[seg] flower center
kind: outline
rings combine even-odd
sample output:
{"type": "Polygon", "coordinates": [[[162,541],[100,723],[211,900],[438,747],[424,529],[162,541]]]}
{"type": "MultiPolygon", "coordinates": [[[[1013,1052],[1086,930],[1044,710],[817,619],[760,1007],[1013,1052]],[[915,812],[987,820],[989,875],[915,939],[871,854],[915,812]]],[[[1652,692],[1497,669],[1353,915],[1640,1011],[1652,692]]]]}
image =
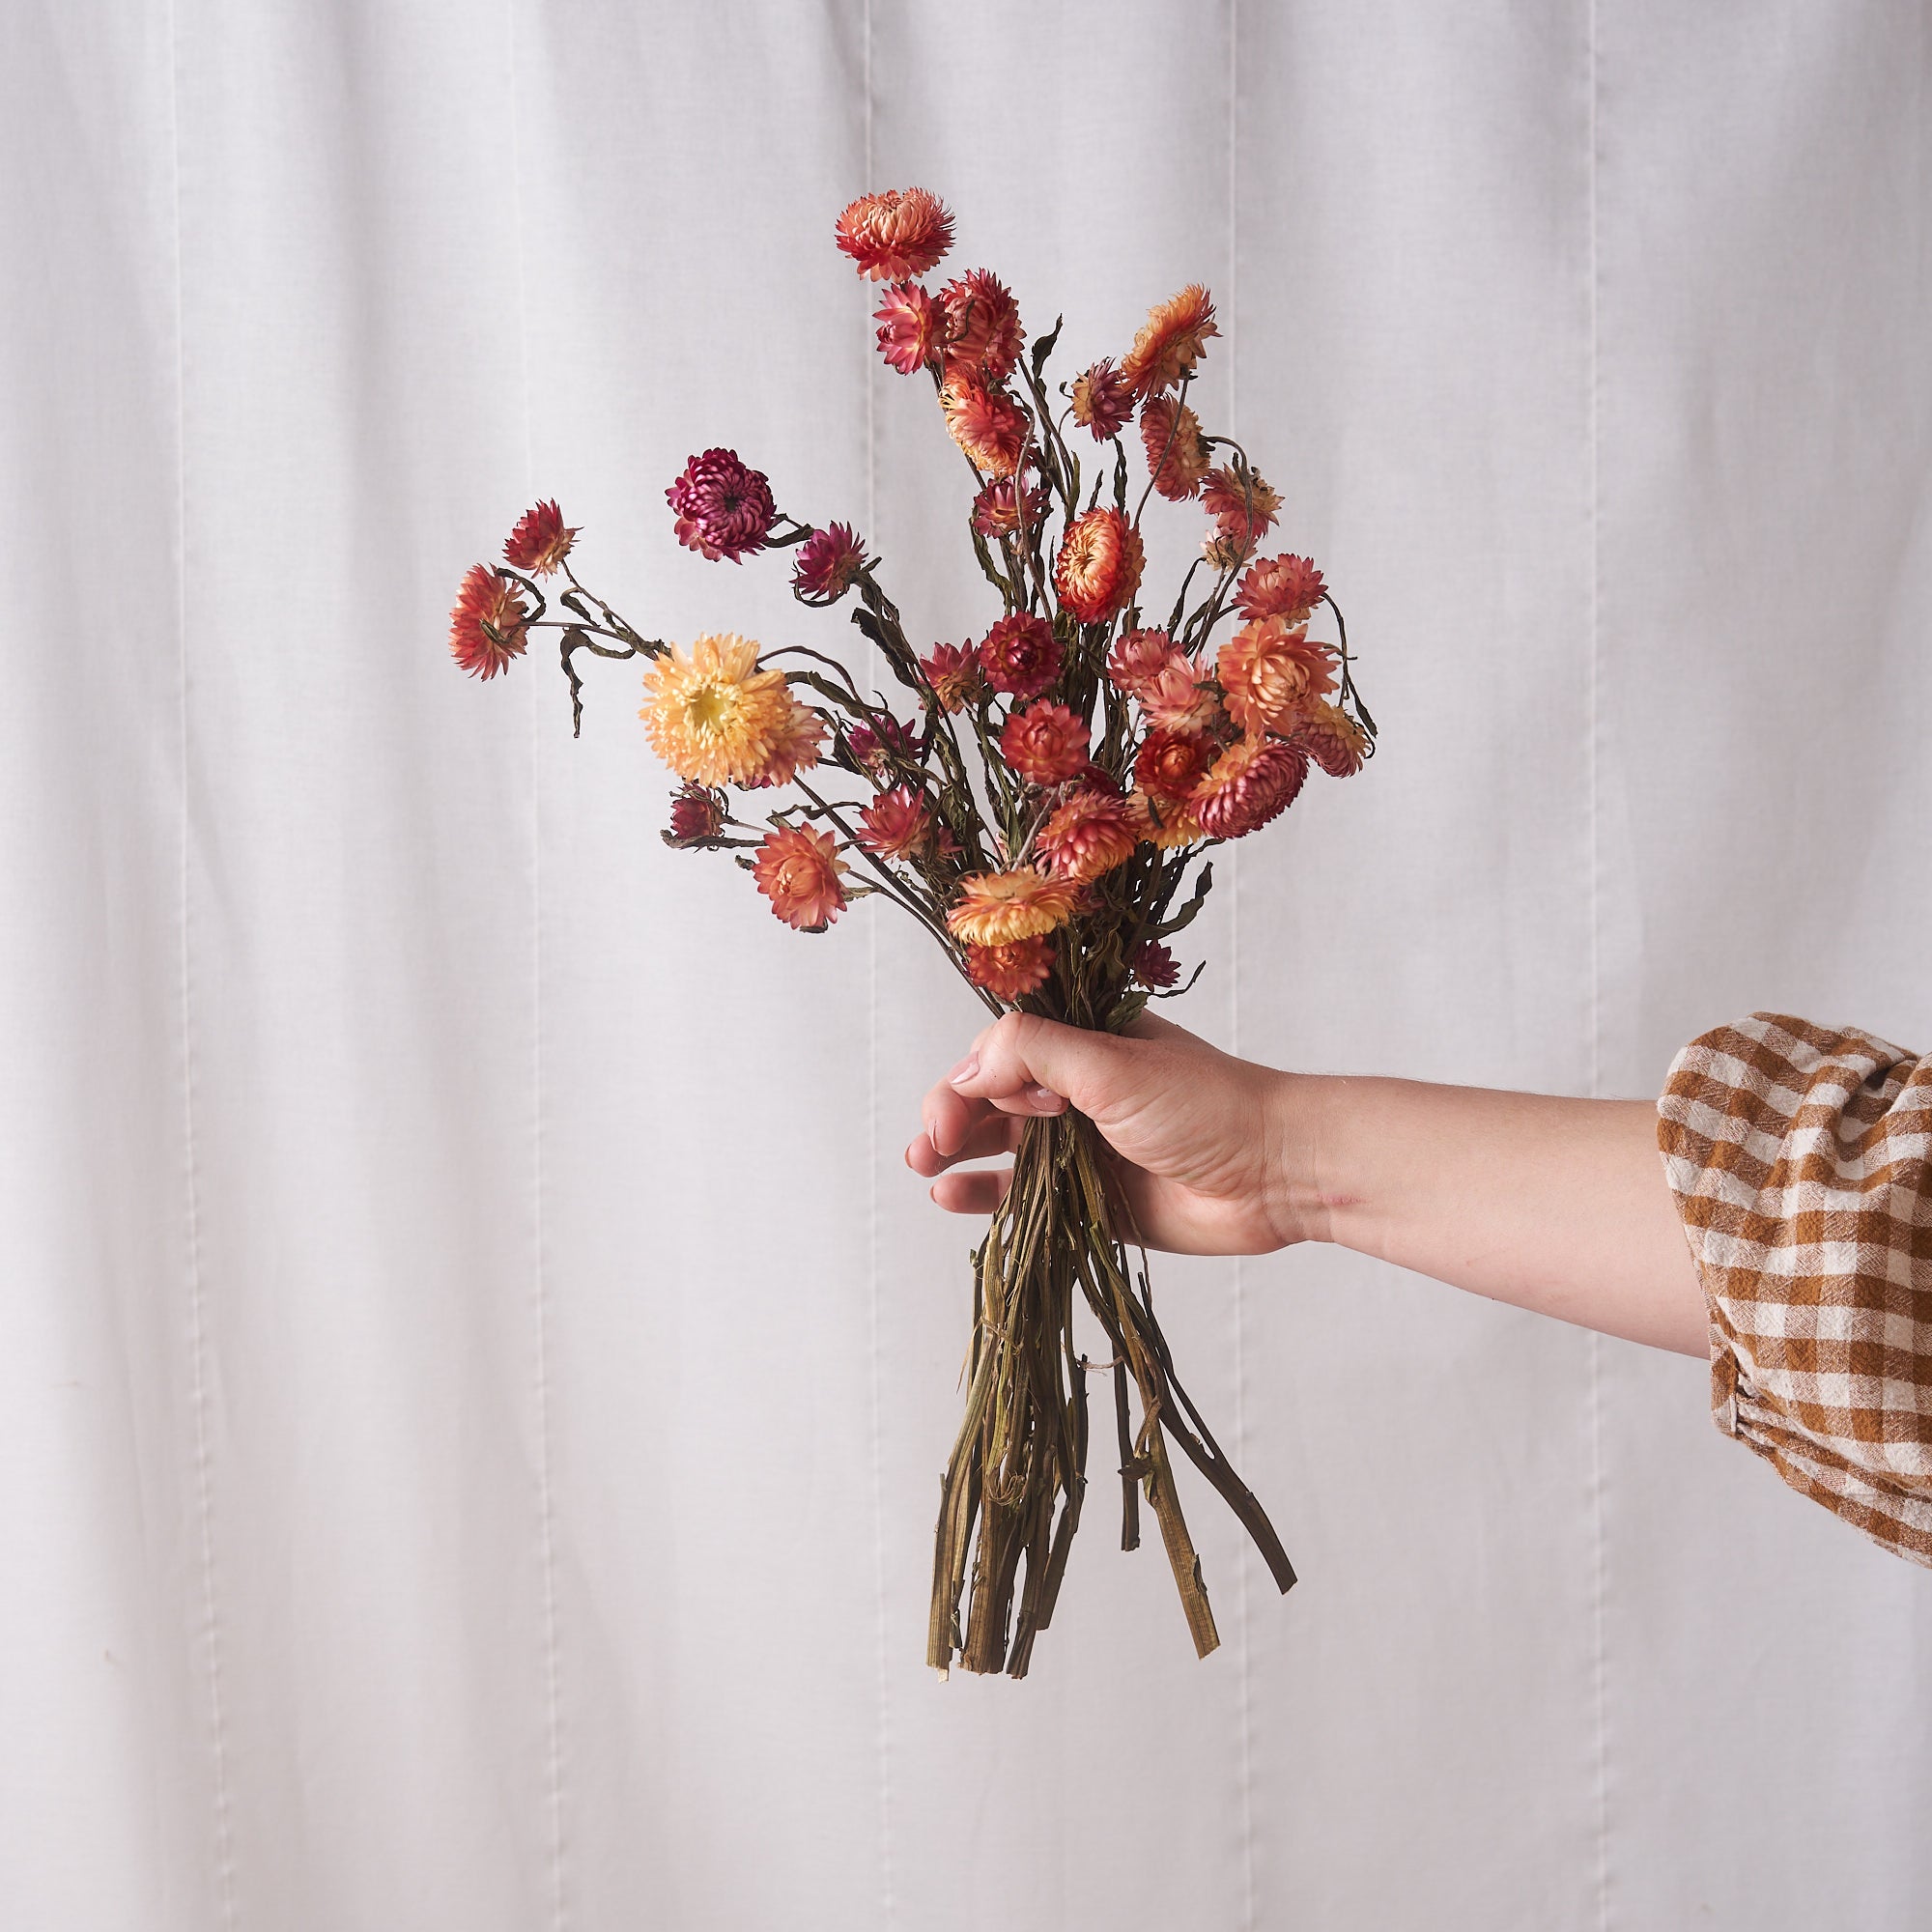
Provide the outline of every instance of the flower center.
{"type": "Polygon", "coordinates": [[[698,687],[686,699],[686,717],[690,728],[695,732],[710,735],[720,735],[730,727],[737,706],[737,692],[728,686],[711,684],[698,687]]]}

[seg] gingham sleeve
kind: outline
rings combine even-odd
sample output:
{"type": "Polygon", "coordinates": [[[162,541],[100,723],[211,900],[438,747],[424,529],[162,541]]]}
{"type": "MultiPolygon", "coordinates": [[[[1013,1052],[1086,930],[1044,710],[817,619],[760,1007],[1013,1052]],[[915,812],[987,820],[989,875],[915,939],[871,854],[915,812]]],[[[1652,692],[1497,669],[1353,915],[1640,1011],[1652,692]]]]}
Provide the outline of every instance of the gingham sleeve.
{"type": "Polygon", "coordinates": [[[1897,1553],[1932,1567],[1932,1063],[1858,1031],[1825,1029],[1786,1015],[1756,1014],[1695,1039],[1677,1056],[1659,1105],[1661,1151],[1709,1303],[1715,1424],[1768,1460],[1792,1488],[1815,1499],[1897,1553]]]}

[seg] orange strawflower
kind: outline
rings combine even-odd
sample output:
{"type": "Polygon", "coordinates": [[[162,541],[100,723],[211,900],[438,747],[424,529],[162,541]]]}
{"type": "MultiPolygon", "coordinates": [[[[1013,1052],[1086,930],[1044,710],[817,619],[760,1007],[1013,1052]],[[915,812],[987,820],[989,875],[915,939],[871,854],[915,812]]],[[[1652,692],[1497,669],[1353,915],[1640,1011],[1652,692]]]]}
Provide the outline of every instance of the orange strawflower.
{"type": "Polygon", "coordinates": [[[1346,711],[1331,703],[1319,703],[1297,734],[1297,742],[1304,744],[1318,764],[1331,777],[1342,778],[1357,773],[1368,756],[1372,741],[1363,725],[1346,711]]]}
{"type": "Polygon", "coordinates": [[[858,842],[876,857],[901,860],[915,855],[929,841],[933,821],[923,797],[909,785],[899,785],[877,795],[861,810],[858,842]]]}
{"type": "Polygon", "coordinates": [[[512,567],[539,577],[550,575],[558,568],[569,552],[580,528],[564,526],[556,501],[539,502],[521,517],[503,546],[503,557],[512,567]]]}
{"type": "Polygon", "coordinates": [[[990,270],[975,270],[946,285],[939,298],[945,311],[944,370],[946,381],[973,380],[989,385],[1002,383],[1017,363],[1025,338],[1014,298],[990,270]]]}
{"type": "Polygon", "coordinates": [[[649,665],[644,674],[646,701],[639,713],[654,751],[678,776],[702,784],[753,784],[764,777],[781,742],[797,729],[792,699],[782,672],[758,668],[756,643],[734,634],[699,636],[688,657],[674,647],[649,665]]]}
{"type": "Polygon", "coordinates": [[[1213,305],[1206,287],[1194,283],[1151,310],[1149,317],[1121,365],[1121,373],[1143,398],[1161,394],[1193,371],[1207,338],[1219,333],[1213,319],[1213,305]]]}
{"type": "Polygon", "coordinates": [[[1220,644],[1215,670],[1224,692],[1229,714],[1249,735],[1266,731],[1287,732],[1307,716],[1315,703],[1335,688],[1337,660],[1330,645],[1310,641],[1303,627],[1293,628],[1279,615],[1251,621],[1220,644]]]}
{"type": "Polygon", "coordinates": [[[967,945],[965,968],[969,980],[1002,1000],[1011,1002],[1037,988],[1050,976],[1054,958],[1053,947],[1042,937],[1037,936],[999,946],[967,945]]]}
{"type": "Polygon", "coordinates": [[[1203,481],[1202,506],[1216,519],[1221,535],[1234,539],[1243,555],[1254,548],[1272,526],[1281,507],[1281,497],[1257,473],[1250,469],[1243,480],[1232,465],[1211,469],[1203,481]]]}
{"type": "Polygon", "coordinates": [[[510,660],[525,653],[527,639],[525,626],[531,615],[515,582],[483,564],[475,564],[467,572],[451,617],[449,638],[452,656],[467,672],[486,680],[506,668],[510,660]]]}
{"type": "Polygon", "coordinates": [[[1062,605],[1084,623],[1106,622],[1131,603],[1138,588],[1144,565],[1144,549],[1139,533],[1120,509],[1098,506],[1081,515],[1067,527],[1054,568],[1054,583],[1062,605]]]}
{"type": "Polygon", "coordinates": [[[1074,422],[1090,431],[1097,442],[1116,436],[1132,418],[1137,399],[1133,384],[1118,371],[1110,358],[1103,358],[1074,379],[1068,394],[1074,422]]]}
{"type": "Polygon", "coordinates": [[[939,393],[951,436],[981,473],[997,477],[1013,476],[1028,440],[1030,425],[1028,416],[1009,392],[964,378],[956,383],[949,383],[939,393]]]}
{"type": "Polygon", "coordinates": [[[942,304],[916,282],[896,282],[887,290],[882,306],[872,318],[881,325],[877,332],[877,344],[884,359],[900,374],[911,374],[925,366],[938,366],[946,330],[946,315],[942,304]]]}
{"type": "Polygon", "coordinates": [[[1067,798],[1047,820],[1035,843],[1039,858],[1057,877],[1079,882],[1091,880],[1130,859],[1137,841],[1136,832],[1127,815],[1124,801],[1113,793],[1097,789],[1080,789],[1067,798]]]}
{"type": "Polygon", "coordinates": [[[1206,835],[1188,804],[1154,797],[1143,790],[1134,790],[1125,801],[1128,821],[1140,840],[1151,843],[1164,851],[1194,843],[1206,835]]]}
{"type": "Polygon", "coordinates": [[[921,660],[921,668],[942,710],[950,714],[956,713],[980,696],[984,682],[977,651],[970,642],[963,647],[939,642],[928,656],[921,660]]]}
{"type": "Polygon", "coordinates": [[[828,928],[847,903],[841,878],[848,869],[838,857],[836,840],[830,835],[805,826],[783,826],[767,833],[753,861],[753,869],[757,890],[771,900],[774,913],[796,929],[817,932],[828,928]]]}
{"type": "Polygon", "coordinates": [[[958,901],[946,917],[949,928],[957,938],[981,947],[1006,946],[1051,932],[1070,919],[1080,898],[1080,888],[1071,881],[1054,879],[1036,867],[1024,867],[1015,869],[972,875],[960,881],[958,901]]]}
{"type": "Polygon", "coordinates": [[[1197,496],[1210,464],[1210,454],[1194,411],[1172,398],[1157,397],[1146,403],[1141,415],[1142,438],[1154,489],[1166,499],[1179,502],[1197,496]]]}
{"type": "Polygon", "coordinates": [[[1281,616],[1293,626],[1304,620],[1324,594],[1323,575],[1309,559],[1288,554],[1256,561],[1243,576],[1235,602],[1245,618],[1281,616]]]}
{"type": "Polygon", "coordinates": [[[853,260],[862,275],[877,281],[897,282],[928,272],[943,257],[952,243],[952,215],[938,199],[922,188],[870,193],[850,203],[838,216],[835,232],[838,246],[853,260]]]}
{"type": "Polygon", "coordinates": [[[1265,825],[1293,803],[1308,774],[1309,756],[1303,749],[1271,738],[1244,738],[1227,749],[1196,788],[1189,804],[1203,830],[1214,838],[1239,838],[1265,825]]]}
{"type": "Polygon", "coordinates": [[[1081,775],[1090,761],[1088,726],[1066,706],[1041,699],[1009,715],[1001,735],[1001,750],[1008,762],[1029,781],[1043,786],[1064,782],[1081,775]]]}

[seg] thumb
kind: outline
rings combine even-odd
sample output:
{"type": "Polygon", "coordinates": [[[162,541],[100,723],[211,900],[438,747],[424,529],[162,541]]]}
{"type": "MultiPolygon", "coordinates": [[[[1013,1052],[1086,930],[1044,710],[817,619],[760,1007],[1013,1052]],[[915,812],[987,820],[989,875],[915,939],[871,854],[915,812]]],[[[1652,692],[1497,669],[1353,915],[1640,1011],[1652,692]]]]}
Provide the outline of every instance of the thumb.
{"type": "Polygon", "coordinates": [[[1028,1014],[1009,1012],[981,1036],[973,1054],[950,1082],[963,1096],[986,1099],[1006,1113],[1055,1114],[1067,1102],[1098,1122],[1117,1106],[1131,1079],[1136,1043],[1120,1037],[1028,1014]]]}

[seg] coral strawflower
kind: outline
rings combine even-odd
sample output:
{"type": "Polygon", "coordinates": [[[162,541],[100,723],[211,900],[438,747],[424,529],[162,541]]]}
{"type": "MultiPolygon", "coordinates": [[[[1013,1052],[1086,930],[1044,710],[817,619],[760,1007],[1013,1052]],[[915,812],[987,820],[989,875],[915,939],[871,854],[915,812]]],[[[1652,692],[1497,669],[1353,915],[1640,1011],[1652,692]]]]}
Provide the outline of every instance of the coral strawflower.
{"type": "Polygon", "coordinates": [[[958,938],[979,947],[1004,946],[1050,932],[1069,920],[1077,906],[1081,889],[1073,882],[1055,879],[1036,867],[1024,867],[1015,869],[972,875],[960,881],[958,901],[947,915],[948,927],[958,938]]]}
{"type": "Polygon", "coordinates": [[[788,715],[774,733],[770,757],[757,778],[747,782],[752,786],[772,787],[789,783],[798,771],[810,769],[818,764],[827,733],[825,715],[792,697],[788,715]]]}
{"type": "Polygon", "coordinates": [[[1214,838],[1235,838],[1260,829],[1292,805],[1306,779],[1309,754],[1297,746],[1267,738],[1247,738],[1229,746],[1195,790],[1188,806],[1204,830],[1214,838]]]}
{"type": "Polygon", "coordinates": [[[938,264],[952,243],[952,216],[943,204],[926,190],[916,188],[870,193],[848,204],[838,219],[835,232],[838,246],[853,260],[863,277],[895,283],[926,272],[938,264]]]}
{"type": "Polygon", "coordinates": [[[1009,476],[986,483],[975,498],[972,516],[973,527],[984,535],[998,537],[1019,532],[1023,522],[1028,528],[1038,522],[1046,506],[1046,495],[1042,489],[1029,487],[1009,476]]]}
{"type": "Polygon", "coordinates": [[[933,828],[931,815],[922,795],[909,785],[899,785],[877,795],[861,810],[858,842],[868,852],[882,859],[903,859],[913,856],[927,844],[933,828]]]}
{"type": "Polygon", "coordinates": [[[796,929],[820,932],[831,924],[847,903],[842,878],[848,869],[838,854],[837,842],[831,835],[804,826],[781,826],[767,833],[752,865],[757,890],[770,899],[775,914],[796,929]]]}
{"type": "Polygon", "coordinates": [[[938,367],[947,328],[946,311],[942,303],[917,283],[904,281],[892,284],[873,319],[881,325],[877,332],[877,344],[884,359],[900,374],[912,374],[926,366],[938,367]]]}
{"type": "Polygon", "coordinates": [[[690,459],[683,472],[665,494],[674,512],[678,542],[713,560],[742,561],[744,555],[760,551],[778,516],[767,477],[744,464],[733,450],[715,447],[690,459]]]}
{"type": "Polygon", "coordinates": [[[1206,735],[1156,729],[1148,735],[1137,753],[1134,770],[1135,783],[1146,792],[1164,801],[1178,803],[1189,797],[1217,754],[1218,745],[1206,735]]]}
{"type": "Polygon", "coordinates": [[[815,529],[803,545],[795,561],[792,580],[794,591],[801,601],[812,606],[825,606],[838,601],[867,564],[863,542],[848,525],[834,524],[822,529],[815,529]]]}
{"type": "Polygon", "coordinates": [[[1010,393],[968,379],[947,384],[939,395],[951,436],[981,473],[997,477],[1011,476],[1017,469],[1028,440],[1031,421],[1010,393]]]}
{"type": "Polygon", "coordinates": [[[1065,782],[1081,775],[1088,765],[1090,753],[1088,726],[1068,708],[1049,700],[1038,700],[1008,716],[1000,740],[1002,753],[1015,771],[1033,783],[1044,786],[1065,782]]]}
{"type": "Polygon", "coordinates": [[[1183,654],[1177,653],[1176,659],[1144,684],[1136,696],[1144,716],[1152,726],[1172,732],[1202,733],[1218,729],[1224,716],[1219,696],[1183,654]]]}
{"type": "Polygon", "coordinates": [[[939,642],[929,655],[921,660],[921,668],[942,710],[949,714],[956,713],[978,697],[983,688],[983,678],[978,654],[971,643],[961,647],[939,642]]]}
{"type": "Polygon", "coordinates": [[[1002,383],[1017,363],[1024,341],[1016,301],[1010,293],[990,270],[975,270],[948,284],[939,295],[946,313],[946,333],[942,351],[946,381],[973,380],[989,384],[1002,383]]]}
{"type": "Polygon", "coordinates": [[[781,738],[792,728],[794,705],[782,672],[758,668],[756,643],[734,634],[699,636],[688,657],[674,646],[648,665],[644,674],[646,700],[639,714],[654,751],[680,777],[702,784],[753,783],[764,776],[781,738]]]}
{"type": "Polygon", "coordinates": [[[1169,949],[1159,941],[1146,940],[1136,947],[1129,960],[1129,971],[1138,982],[1151,990],[1171,988],[1178,983],[1179,977],[1179,966],[1169,949]]]}
{"type": "Polygon", "coordinates": [[[1054,567],[1054,583],[1062,605],[1083,622],[1106,622],[1131,603],[1140,583],[1145,555],[1140,536],[1123,512],[1111,506],[1094,508],[1081,515],[1067,527],[1054,567]]]}
{"type": "Polygon", "coordinates": [[[1044,937],[1037,936],[999,946],[967,945],[965,968],[969,980],[1002,1000],[1012,1002],[1037,989],[1050,976],[1054,958],[1054,949],[1044,937]]]}
{"type": "Polygon", "coordinates": [[[1141,689],[1177,661],[1185,662],[1184,656],[1164,629],[1144,628],[1124,631],[1111,648],[1107,661],[1108,675],[1119,689],[1130,696],[1137,696],[1141,689]]]}
{"type": "Polygon", "coordinates": [[[1210,464],[1210,454],[1196,414],[1190,408],[1170,397],[1156,397],[1146,404],[1141,414],[1141,430],[1149,467],[1155,491],[1170,501],[1181,501],[1197,496],[1210,464]]]}
{"type": "Polygon", "coordinates": [[[512,567],[539,577],[550,575],[558,568],[569,552],[580,528],[564,526],[557,503],[540,501],[521,517],[503,546],[503,557],[512,567]]]}
{"type": "Polygon", "coordinates": [[[1338,659],[1331,646],[1308,639],[1304,627],[1292,627],[1280,616],[1252,620],[1220,644],[1215,670],[1224,692],[1229,714],[1245,732],[1290,731],[1335,687],[1338,659]]]}
{"type": "Polygon", "coordinates": [[[1034,613],[1012,613],[997,621],[978,648],[979,663],[987,680],[995,690],[1022,699],[1039,696],[1056,682],[1062,667],[1062,647],[1049,622],[1034,613]]]}
{"type": "Polygon", "coordinates": [[[1111,791],[1084,788],[1069,795],[1049,817],[1035,841],[1037,856],[1057,877],[1074,881],[1089,881],[1125,862],[1132,854],[1138,838],[1122,799],[1111,791]]]}
{"type": "Polygon", "coordinates": [[[1068,395],[1075,423],[1090,430],[1096,442],[1118,435],[1132,418],[1138,399],[1134,386],[1115,366],[1110,358],[1103,358],[1074,379],[1068,395]]]}
{"type": "Polygon", "coordinates": [[[1128,820],[1140,839],[1163,850],[1169,850],[1194,843],[1205,836],[1199,822],[1186,803],[1155,797],[1143,789],[1131,792],[1125,802],[1128,820]]]}
{"type": "Polygon", "coordinates": [[[1209,470],[1203,482],[1202,506],[1216,519],[1222,534],[1236,540],[1243,555],[1254,548],[1274,523],[1281,506],[1281,497],[1260,475],[1249,469],[1244,477],[1232,466],[1221,466],[1209,470]]]}
{"type": "Polygon", "coordinates": [[[1206,287],[1194,283],[1151,309],[1131,349],[1122,361],[1121,372],[1142,397],[1159,395],[1193,371],[1207,338],[1220,333],[1213,320],[1213,305],[1206,287]]]}
{"type": "Polygon", "coordinates": [[[525,654],[527,639],[525,627],[531,615],[514,582],[486,565],[476,563],[466,574],[451,616],[449,639],[452,656],[467,672],[486,680],[506,668],[511,659],[525,654]]]}
{"type": "Polygon", "coordinates": [[[1314,758],[1330,777],[1343,778],[1358,772],[1369,754],[1371,742],[1367,729],[1354,718],[1335,704],[1319,703],[1296,735],[1296,742],[1305,745],[1314,758]]]}
{"type": "Polygon", "coordinates": [[[1288,554],[1257,560],[1245,573],[1236,591],[1236,604],[1245,618],[1282,616],[1293,626],[1307,617],[1325,593],[1322,574],[1309,559],[1288,554]]]}
{"type": "Polygon", "coordinates": [[[722,837],[725,824],[726,802],[722,792],[688,781],[671,799],[669,827],[662,833],[663,840],[671,847],[694,848],[711,845],[722,837]]]}

